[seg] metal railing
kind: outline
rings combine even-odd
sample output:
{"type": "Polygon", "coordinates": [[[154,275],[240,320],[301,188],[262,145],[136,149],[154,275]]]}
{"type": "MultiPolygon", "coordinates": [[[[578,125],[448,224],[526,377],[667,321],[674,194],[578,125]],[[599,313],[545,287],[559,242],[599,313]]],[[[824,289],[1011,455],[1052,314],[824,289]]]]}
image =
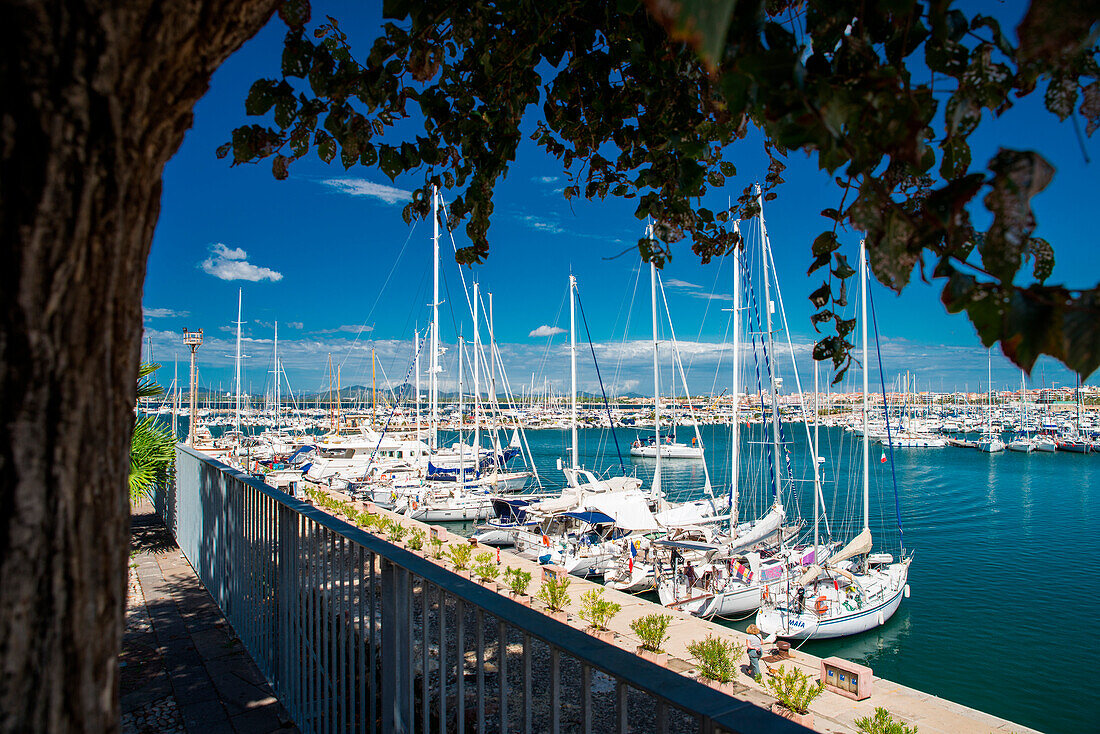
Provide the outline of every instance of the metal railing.
{"type": "Polygon", "coordinates": [[[627,652],[488,589],[418,555],[361,530],[186,447],[178,445],[175,485],[161,488],[152,496],[157,512],[298,726],[308,732],[618,731],[793,732],[807,730],[750,703],[736,699],[627,652]]]}

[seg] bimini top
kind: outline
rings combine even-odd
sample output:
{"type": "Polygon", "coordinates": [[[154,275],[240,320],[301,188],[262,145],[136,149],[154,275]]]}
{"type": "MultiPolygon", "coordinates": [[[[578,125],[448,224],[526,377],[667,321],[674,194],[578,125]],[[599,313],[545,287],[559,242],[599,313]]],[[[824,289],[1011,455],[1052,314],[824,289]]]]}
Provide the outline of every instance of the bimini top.
{"type": "Polygon", "coordinates": [[[601,512],[591,511],[575,511],[562,513],[561,516],[577,519],[590,524],[602,524],[615,523],[615,519],[601,512]]]}

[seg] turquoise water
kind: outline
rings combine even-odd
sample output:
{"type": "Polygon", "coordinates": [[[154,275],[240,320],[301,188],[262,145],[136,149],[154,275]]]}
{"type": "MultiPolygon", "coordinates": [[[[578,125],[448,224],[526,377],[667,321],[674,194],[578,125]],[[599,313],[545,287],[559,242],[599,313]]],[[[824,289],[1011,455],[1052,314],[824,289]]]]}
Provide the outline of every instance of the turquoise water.
{"type": "MultiPolygon", "coordinates": [[[[803,650],[818,656],[838,655],[871,667],[877,675],[1044,731],[1057,732],[1095,731],[1093,676],[1100,667],[1100,647],[1091,636],[1094,602],[1086,576],[1100,553],[1100,492],[1092,489],[1100,477],[1100,456],[1065,454],[985,454],[966,448],[896,450],[894,456],[906,549],[916,554],[909,577],[912,595],[882,628],[853,638],[805,643],[803,650]]],[[[834,535],[844,541],[861,523],[861,474],[845,470],[853,465],[861,471],[861,444],[839,429],[821,429],[821,453],[826,459],[825,503],[834,521],[834,535]]],[[[871,524],[877,547],[896,551],[898,545],[889,462],[880,464],[882,448],[872,445],[871,524]]],[[[729,428],[717,426],[701,428],[715,491],[727,491],[729,472],[729,428]]],[[[758,434],[743,435],[742,493],[762,504],[771,488],[761,480],[762,448],[758,434]]],[[[556,479],[555,458],[568,455],[569,431],[527,433],[542,476],[556,479]]],[[[581,430],[581,461],[589,467],[619,469],[614,447],[606,431],[581,430]]],[[[668,492],[699,490],[704,480],[700,461],[666,461],[662,463],[663,485],[668,492]]],[[[807,475],[805,427],[786,424],[784,430],[792,445],[792,474],[797,481],[807,475]]],[[[794,482],[805,490],[790,510],[812,519],[811,484],[794,482]]],[[[624,458],[624,464],[648,482],[654,462],[624,458]]],[[[618,431],[624,454],[636,431],[618,431]]],[[[679,440],[690,440],[692,429],[681,429],[679,440]]],[[[743,630],[751,620],[729,623],[743,630]]]]}

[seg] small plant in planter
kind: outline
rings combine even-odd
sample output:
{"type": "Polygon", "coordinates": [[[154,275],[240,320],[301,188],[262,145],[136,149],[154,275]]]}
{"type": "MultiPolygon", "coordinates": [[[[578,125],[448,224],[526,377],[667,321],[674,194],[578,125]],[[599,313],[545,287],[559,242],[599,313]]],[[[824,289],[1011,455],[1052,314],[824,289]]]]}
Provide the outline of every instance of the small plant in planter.
{"type": "Polygon", "coordinates": [[[701,676],[708,681],[724,684],[732,681],[736,670],[737,662],[743,652],[743,646],[727,640],[708,634],[705,639],[694,641],[688,645],[688,652],[699,661],[699,671],[701,676]]]}
{"type": "Polygon", "coordinates": [[[468,570],[473,548],[467,544],[461,543],[450,546],[449,557],[456,571],[463,572],[468,570]]]}
{"type": "Polygon", "coordinates": [[[495,586],[495,581],[499,574],[499,569],[496,564],[494,554],[490,552],[484,552],[478,554],[475,558],[476,563],[473,569],[477,577],[483,584],[495,586]]]}
{"type": "Polygon", "coordinates": [[[443,558],[443,551],[444,541],[440,538],[434,535],[429,538],[431,546],[431,557],[436,560],[439,560],[443,558]]]}
{"type": "Polygon", "coordinates": [[[584,593],[581,598],[581,609],[578,615],[588,622],[599,637],[609,639],[613,637],[613,633],[608,630],[607,625],[610,621],[621,609],[621,605],[604,598],[604,590],[600,588],[595,588],[584,593]]]}
{"type": "Polygon", "coordinates": [[[403,525],[395,521],[390,521],[388,529],[388,537],[393,542],[401,542],[403,538],[406,534],[408,529],[403,525]]]}
{"type": "Polygon", "coordinates": [[[513,597],[519,598],[524,596],[532,577],[531,573],[521,569],[508,567],[504,573],[505,582],[508,586],[513,597]]]}
{"type": "Polygon", "coordinates": [[[544,582],[538,593],[538,598],[545,603],[549,611],[560,614],[564,619],[564,610],[571,600],[567,591],[571,580],[567,577],[559,577],[544,582]]]}
{"type": "Polygon", "coordinates": [[[765,688],[776,697],[777,703],[772,705],[773,711],[805,726],[813,726],[813,717],[809,710],[809,704],[824,691],[825,681],[813,682],[811,676],[796,668],[787,671],[785,666],[781,666],[776,673],[762,682],[765,688]]]}
{"type": "Polygon", "coordinates": [[[890,713],[885,708],[876,707],[874,717],[867,717],[856,719],[854,723],[859,731],[868,734],[917,734],[918,730],[917,726],[909,726],[901,722],[895,721],[890,713]]]}
{"type": "Polygon", "coordinates": [[[425,535],[424,531],[418,528],[415,528],[410,531],[407,543],[409,549],[416,551],[420,551],[423,547],[423,543],[425,535]]]}
{"type": "Polygon", "coordinates": [[[375,529],[375,534],[380,535],[387,532],[392,521],[384,516],[376,516],[372,523],[375,529]]]}
{"type": "Polygon", "coordinates": [[[663,665],[667,662],[667,654],[662,648],[664,642],[668,640],[667,628],[673,619],[672,615],[652,613],[635,620],[630,624],[631,628],[638,637],[642,644],[638,647],[639,654],[655,663],[663,665]]]}

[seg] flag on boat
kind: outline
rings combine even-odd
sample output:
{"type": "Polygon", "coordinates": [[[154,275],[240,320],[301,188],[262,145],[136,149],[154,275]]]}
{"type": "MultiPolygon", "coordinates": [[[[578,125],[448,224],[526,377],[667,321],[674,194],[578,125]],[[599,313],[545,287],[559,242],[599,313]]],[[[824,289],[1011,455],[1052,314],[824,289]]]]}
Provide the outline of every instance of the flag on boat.
{"type": "Polygon", "coordinates": [[[637,554],[637,549],[636,540],[629,543],[630,556],[628,559],[628,569],[631,574],[633,571],[634,563],[634,559],[637,554]]]}
{"type": "Polygon", "coordinates": [[[881,455],[880,462],[881,463],[886,463],[887,459],[886,455],[884,450],[881,455]]]}
{"type": "Polygon", "coordinates": [[[547,547],[551,546],[550,545],[550,541],[547,535],[544,533],[542,536],[542,544],[547,547]]]}

